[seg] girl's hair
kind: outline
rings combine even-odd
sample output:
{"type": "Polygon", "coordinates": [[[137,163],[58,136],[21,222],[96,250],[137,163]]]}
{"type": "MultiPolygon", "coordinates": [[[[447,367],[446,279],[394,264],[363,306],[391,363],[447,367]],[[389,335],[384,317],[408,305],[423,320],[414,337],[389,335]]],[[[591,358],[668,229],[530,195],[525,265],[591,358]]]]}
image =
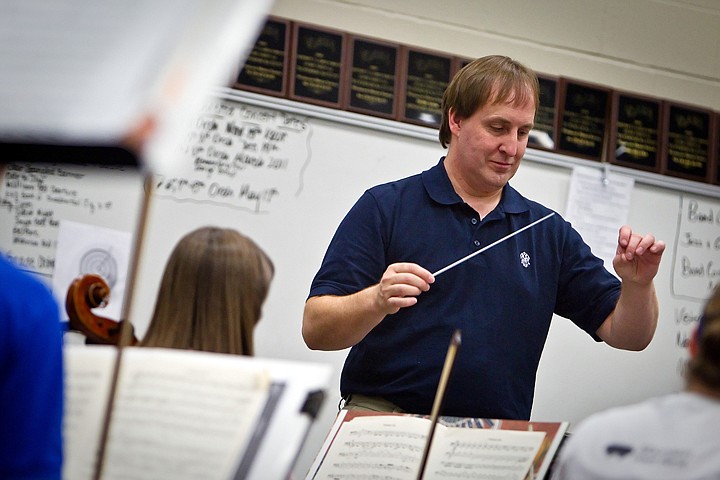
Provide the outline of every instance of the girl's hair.
{"type": "Polygon", "coordinates": [[[154,312],[148,330],[141,343],[142,346],[162,347],[246,355],[254,355],[253,338],[254,328],[261,316],[261,312],[274,272],[273,263],[263,250],[247,237],[234,230],[212,227],[203,227],[188,234],[179,241],[168,260],[162,279],[154,312]]]}
{"type": "Polygon", "coordinates": [[[539,89],[537,76],[534,71],[520,63],[506,56],[493,55],[478,58],[461,69],[454,77],[446,89],[442,99],[442,117],[439,133],[439,138],[443,147],[447,147],[451,139],[451,133],[449,125],[449,113],[451,109],[461,118],[467,118],[471,116],[479,109],[488,104],[495,104],[508,102],[515,106],[522,106],[533,100],[536,111],[539,103],[539,89]]]}
{"type": "Polygon", "coordinates": [[[697,382],[714,389],[720,389],[720,284],[715,287],[712,295],[707,302],[696,331],[697,350],[696,355],[688,361],[688,381],[697,382]]]}

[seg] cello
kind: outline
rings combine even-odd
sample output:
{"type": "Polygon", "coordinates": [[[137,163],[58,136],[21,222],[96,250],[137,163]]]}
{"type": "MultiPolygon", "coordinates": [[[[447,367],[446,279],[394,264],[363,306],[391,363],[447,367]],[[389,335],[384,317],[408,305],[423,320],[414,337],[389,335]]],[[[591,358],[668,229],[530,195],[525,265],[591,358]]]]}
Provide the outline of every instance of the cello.
{"type": "Polygon", "coordinates": [[[126,320],[116,321],[93,313],[92,308],[102,308],[108,304],[110,296],[110,289],[107,283],[101,276],[94,274],[86,274],[74,279],[67,291],[65,306],[69,319],[69,330],[78,332],[86,336],[86,344],[119,345],[123,328],[130,328],[132,337],[130,345],[136,345],[138,341],[134,334],[133,327],[130,323],[125,327],[126,320]]]}

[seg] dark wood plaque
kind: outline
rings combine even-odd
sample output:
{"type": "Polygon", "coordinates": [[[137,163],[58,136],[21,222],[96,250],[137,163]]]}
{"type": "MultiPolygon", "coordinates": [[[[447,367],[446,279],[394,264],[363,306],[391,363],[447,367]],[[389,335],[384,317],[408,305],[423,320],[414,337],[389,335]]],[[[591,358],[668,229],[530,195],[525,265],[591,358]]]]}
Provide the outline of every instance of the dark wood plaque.
{"type": "Polygon", "coordinates": [[[686,179],[709,183],[711,179],[711,171],[710,164],[713,152],[713,142],[715,134],[715,117],[714,112],[698,107],[676,103],[667,101],[664,105],[663,128],[663,142],[661,162],[661,173],[686,179]]]}
{"type": "Polygon", "coordinates": [[[539,88],[539,101],[533,129],[530,134],[528,142],[528,147],[552,151],[556,149],[557,140],[558,114],[559,106],[558,83],[558,78],[551,76],[538,74],[539,88]]]}
{"type": "Polygon", "coordinates": [[[340,108],[345,86],[345,75],[346,71],[345,58],[345,49],[346,37],[344,33],[311,25],[293,23],[290,87],[289,96],[292,99],[334,108],[340,108]]]}
{"type": "Polygon", "coordinates": [[[660,153],[662,145],[662,100],[634,93],[614,91],[612,95],[612,102],[610,122],[610,137],[607,161],[613,164],[654,172],[660,172],[660,153]]]}
{"type": "Polygon", "coordinates": [[[610,89],[602,86],[561,78],[560,83],[560,96],[558,138],[557,152],[587,159],[599,161],[603,158],[603,152],[607,138],[606,129],[608,122],[611,93],[610,89]]]}
{"type": "Polygon", "coordinates": [[[443,93],[450,82],[453,62],[452,57],[435,52],[406,47],[403,47],[403,81],[401,85],[401,121],[438,128],[442,117],[441,105],[443,93]]]}
{"type": "Polygon", "coordinates": [[[452,69],[450,78],[454,77],[455,74],[463,68],[474,60],[473,58],[461,57],[454,57],[453,62],[452,69]]]}
{"type": "Polygon", "coordinates": [[[714,146],[715,153],[714,158],[715,162],[711,169],[711,170],[715,172],[714,175],[713,183],[720,186],[720,112],[715,112],[715,120],[716,130],[714,146]]]}
{"type": "Polygon", "coordinates": [[[350,50],[349,87],[347,93],[346,109],[352,111],[368,114],[391,119],[397,119],[398,113],[400,77],[400,59],[399,46],[371,39],[354,36],[349,38],[350,50]]]}
{"type": "Polygon", "coordinates": [[[288,69],[290,52],[289,47],[291,24],[289,20],[269,17],[264,26],[237,79],[234,88],[253,91],[268,95],[284,97],[287,92],[288,69]]]}

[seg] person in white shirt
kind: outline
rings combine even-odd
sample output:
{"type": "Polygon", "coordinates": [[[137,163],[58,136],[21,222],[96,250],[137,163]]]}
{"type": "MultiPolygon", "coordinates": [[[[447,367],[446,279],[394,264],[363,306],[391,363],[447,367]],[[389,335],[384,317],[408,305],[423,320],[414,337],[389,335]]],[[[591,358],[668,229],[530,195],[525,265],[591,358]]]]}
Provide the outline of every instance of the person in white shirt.
{"type": "Polygon", "coordinates": [[[563,446],[553,467],[552,480],[587,479],[681,479],[685,480],[720,479],[720,285],[716,285],[688,345],[689,356],[686,373],[686,388],[680,392],[650,399],[638,404],[616,408],[592,415],[579,424],[563,446]]]}

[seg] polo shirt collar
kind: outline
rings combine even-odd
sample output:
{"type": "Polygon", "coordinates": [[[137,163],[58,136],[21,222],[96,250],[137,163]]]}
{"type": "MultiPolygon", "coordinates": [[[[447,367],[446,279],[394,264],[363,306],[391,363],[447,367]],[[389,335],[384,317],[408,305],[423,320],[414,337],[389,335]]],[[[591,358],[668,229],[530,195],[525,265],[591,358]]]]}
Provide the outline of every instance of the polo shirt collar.
{"type": "Polygon", "coordinates": [[[435,166],[427,170],[422,173],[422,180],[425,188],[429,196],[436,202],[443,205],[450,205],[463,203],[462,199],[455,191],[444,167],[445,156],[443,156],[435,166]]]}
{"type": "MultiPolygon", "coordinates": [[[[453,188],[444,166],[444,155],[435,166],[423,172],[422,177],[423,184],[429,196],[436,202],[443,205],[450,205],[463,203],[463,201],[453,188]]],[[[518,192],[508,184],[503,189],[503,193],[500,204],[495,208],[506,213],[521,213],[529,210],[530,207],[527,200],[518,192]]]]}

